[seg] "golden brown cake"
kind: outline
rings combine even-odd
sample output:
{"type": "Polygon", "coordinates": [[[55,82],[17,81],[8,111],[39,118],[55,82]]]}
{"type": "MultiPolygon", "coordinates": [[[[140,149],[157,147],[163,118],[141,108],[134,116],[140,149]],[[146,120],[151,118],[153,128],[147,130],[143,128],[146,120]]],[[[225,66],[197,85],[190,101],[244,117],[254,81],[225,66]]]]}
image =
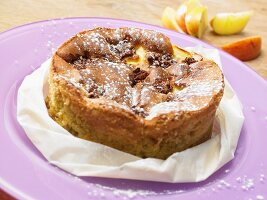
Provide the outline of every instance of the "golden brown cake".
{"type": "Polygon", "coordinates": [[[134,28],[119,28],[115,29],[103,28],[96,29],[80,32],[60,46],[52,58],[49,77],[49,93],[47,99],[48,112],[53,119],[75,136],[91,141],[103,144],[140,157],[151,157],[165,159],[172,154],[199,144],[210,138],[216,110],[223,94],[224,83],[222,71],[213,61],[208,60],[197,54],[188,52],[171,44],[169,38],[162,34],[154,31],[134,28]]]}

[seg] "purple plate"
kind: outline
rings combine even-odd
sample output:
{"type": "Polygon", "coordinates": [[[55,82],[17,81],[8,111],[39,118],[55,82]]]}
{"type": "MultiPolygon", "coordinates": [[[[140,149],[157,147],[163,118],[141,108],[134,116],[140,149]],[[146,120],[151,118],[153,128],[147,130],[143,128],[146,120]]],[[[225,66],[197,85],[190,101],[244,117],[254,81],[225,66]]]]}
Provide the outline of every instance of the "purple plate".
{"type": "Polygon", "coordinates": [[[84,29],[92,28],[96,26],[117,27],[137,27],[156,30],[165,34],[171,38],[172,42],[182,47],[191,46],[200,44],[209,49],[213,47],[197,39],[155,26],[131,21],[97,18],[69,18],[38,22],[18,27],[0,34],[0,53],[1,57],[0,80],[0,161],[0,188],[19,199],[54,199],[58,200],[65,199],[168,199],[181,198],[186,200],[191,199],[246,199],[267,199],[267,152],[267,105],[267,85],[266,81],[241,62],[224,52],[220,51],[224,73],[239,97],[244,107],[245,120],[236,153],[235,159],[230,162],[205,181],[198,183],[177,184],[143,181],[139,181],[90,177],[80,178],[69,174],[48,163],[26,136],[16,119],[16,101],[17,91],[24,77],[40,66],[60,44],[74,34],[84,29]]]}

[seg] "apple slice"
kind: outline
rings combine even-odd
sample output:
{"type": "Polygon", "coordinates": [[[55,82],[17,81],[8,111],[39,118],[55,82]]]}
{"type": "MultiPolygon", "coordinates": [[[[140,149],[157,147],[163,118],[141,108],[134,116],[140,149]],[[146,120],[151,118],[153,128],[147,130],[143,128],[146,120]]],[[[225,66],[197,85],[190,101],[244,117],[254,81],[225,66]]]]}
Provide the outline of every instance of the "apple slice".
{"type": "Polygon", "coordinates": [[[192,9],[196,7],[201,6],[201,2],[200,4],[199,0],[189,0],[180,5],[176,12],[176,21],[177,23],[180,27],[185,33],[188,33],[186,27],[185,20],[186,14],[192,10],[192,9]]]}
{"type": "Polygon", "coordinates": [[[174,58],[177,60],[181,60],[186,58],[187,57],[192,57],[192,54],[189,52],[177,46],[173,45],[172,48],[173,46],[174,58]]]}
{"type": "Polygon", "coordinates": [[[175,18],[175,14],[176,14],[174,9],[169,7],[166,7],[163,12],[162,14],[162,18],[161,19],[163,27],[178,31],[178,32],[185,33],[179,26],[176,21],[175,18]]]}
{"type": "Polygon", "coordinates": [[[126,57],[125,60],[127,64],[138,65],[138,64],[142,64],[146,63],[146,53],[145,49],[141,46],[139,46],[139,47],[135,49],[136,55],[132,57],[126,57]]]}
{"type": "Polygon", "coordinates": [[[252,37],[248,37],[226,45],[222,46],[222,49],[230,54],[243,61],[246,61],[254,59],[259,56],[261,49],[261,37],[259,36],[254,36],[252,37]]]}
{"type": "Polygon", "coordinates": [[[220,35],[230,35],[238,33],[242,31],[245,27],[249,20],[253,14],[253,12],[251,11],[244,11],[246,12],[228,13],[220,13],[215,16],[210,22],[211,27],[213,28],[214,32],[220,35]]]}
{"type": "Polygon", "coordinates": [[[207,7],[203,6],[200,6],[193,8],[190,12],[186,14],[185,21],[186,27],[189,34],[196,37],[201,38],[202,38],[203,35],[207,27],[208,22],[207,13],[207,7]]]}

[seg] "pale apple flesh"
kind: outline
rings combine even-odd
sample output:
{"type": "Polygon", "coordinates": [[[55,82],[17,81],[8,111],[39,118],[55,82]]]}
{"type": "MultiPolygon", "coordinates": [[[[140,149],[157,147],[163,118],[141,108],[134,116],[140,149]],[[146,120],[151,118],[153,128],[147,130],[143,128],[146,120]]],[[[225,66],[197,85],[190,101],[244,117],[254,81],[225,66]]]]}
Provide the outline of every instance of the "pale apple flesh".
{"type": "Polygon", "coordinates": [[[169,7],[166,7],[163,12],[162,14],[162,18],[161,19],[163,27],[170,29],[175,30],[179,32],[184,33],[184,32],[178,25],[175,19],[175,17],[176,13],[174,9],[169,7]]]}
{"type": "Polygon", "coordinates": [[[135,51],[136,53],[134,54],[137,54],[133,57],[126,57],[126,59],[125,59],[127,64],[131,64],[134,65],[146,63],[146,59],[145,57],[146,53],[145,49],[141,46],[140,46],[138,47],[137,47],[135,51]]]}
{"type": "MultiPolygon", "coordinates": [[[[135,65],[142,64],[147,64],[147,60],[146,56],[147,50],[146,50],[141,46],[140,46],[136,48],[135,53],[136,51],[135,56],[131,57],[129,57],[125,58],[126,63],[129,64],[135,65]]],[[[178,61],[181,60],[185,59],[187,57],[191,57],[193,56],[192,53],[189,52],[177,46],[174,45],[172,46],[173,50],[173,58],[178,61]]]]}
{"type": "MultiPolygon", "coordinates": [[[[127,57],[125,60],[127,64],[136,65],[142,69],[144,70],[148,70],[148,63],[146,55],[147,55],[147,50],[146,50],[141,46],[140,46],[136,48],[135,55],[132,57],[127,57]]],[[[193,54],[177,46],[174,45],[172,46],[173,50],[173,59],[179,62],[179,61],[183,60],[188,57],[193,57],[193,54]]],[[[176,86],[173,87],[173,92],[176,92],[181,90],[183,88],[176,86]]]]}
{"type": "Polygon", "coordinates": [[[186,33],[188,33],[186,26],[185,21],[186,14],[190,12],[193,8],[200,6],[202,5],[200,4],[199,0],[189,0],[185,2],[177,9],[176,14],[176,21],[180,28],[186,33]]]}
{"type": "Polygon", "coordinates": [[[253,12],[251,11],[245,11],[247,12],[228,13],[220,13],[215,16],[210,22],[211,27],[213,28],[214,32],[220,35],[230,35],[234,34],[239,33],[244,29],[252,15],[253,15],[253,12]]]}
{"type": "Polygon", "coordinates": [[[176,60],[185,59],[187,57],[192,57],[192,54],[189,52],[177,46],[173,45],[173,51],[174,57],[176,60]]]}
{"type": "Polygon", "coordinates": [[[208,22],[207,15],[207,7],[202,6],[200,7],[196,7],[189,12],[186,16],[185,21],[188,33],[193,36],[200,38],[202,37],[206,29],[207,25],[207,20],[208,22]]]}

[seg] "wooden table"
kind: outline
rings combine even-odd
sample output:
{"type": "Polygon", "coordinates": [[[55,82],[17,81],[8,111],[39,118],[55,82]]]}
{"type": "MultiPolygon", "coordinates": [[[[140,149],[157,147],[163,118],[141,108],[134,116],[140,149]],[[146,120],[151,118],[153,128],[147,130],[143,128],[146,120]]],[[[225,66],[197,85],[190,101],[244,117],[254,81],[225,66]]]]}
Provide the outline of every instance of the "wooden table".
{"type": "MultiPolygon", "coordinates": [[[[161,13],[166,6],[170,6],[176,9],[183,0],[168,0],[164,1],[160,0],[132,0],[128,1],[120,0],[115,1],[107,0],[37,0],[1,0],[0,7],[0,31],[4,31],[13,27],[27,23],[41,20],[64,17],[81,16],[87,16],[108,17],[126,19],[149,23],[152,24],[161,25],[161,13]]],[[[245,62],[267,80],[267,57],[266,53],[267,47],[267,23],[266,19],[267,15],[267,4],[266,0],[202,0],[203,4],[208,6],[209,14],[210,18],[219,12],[224,12],[254,10],[254,15],[243,33],[232,36],[218,36],[213,34],[210,29],[206,33],[203,39],[204,40],[216,46],[218,46],[247,36],[258,35],[262,36],[263,42],[263,49],[261,55],[257,59],[247,62],[245,62]]]]}

